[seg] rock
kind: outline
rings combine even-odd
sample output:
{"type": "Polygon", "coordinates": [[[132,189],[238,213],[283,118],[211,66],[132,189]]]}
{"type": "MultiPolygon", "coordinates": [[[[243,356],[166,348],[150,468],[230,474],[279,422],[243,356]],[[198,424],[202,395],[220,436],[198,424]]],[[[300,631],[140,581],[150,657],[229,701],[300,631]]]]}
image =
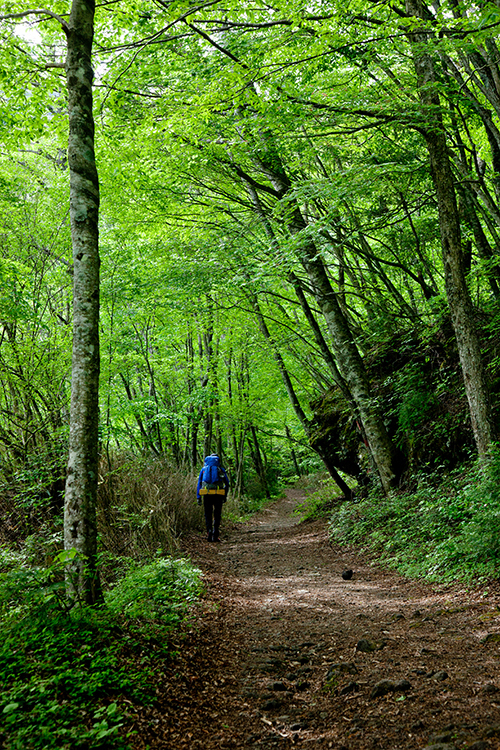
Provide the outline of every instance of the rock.
{"type": "Polygon", "coordinates": [[[360,652],[367,653],[372,653],[376,651],[380,650],[386,645],[385,642],[378,643],[371,641],[367,639],[361,639],[356,645],[355,650],[360,652]]]}
{"type": "Polygon", "coordinates": [[[406,679],[402,679],[402,680],[396,682],[396,691],[400,692],[404,692],[412,689],[411,683],[407,680],[406,679]]]}
{"type": "Polygon", "coordinates": [[[499,692],[499,688],[493,683],[487,683],[481,688],[481,692],[485,694],[491,694],[491,695],[499,692]]]}
{"type": "Polygon", "coordinates": [[[342,688],[339,692],[340,697],[341,696],[351,694],[355,692],[359,692],[359,685],[355,682],[350,682],[342,688]]]}
{"type": "Polygon", "coordinates": [[[295,684],[296,689],[297,691],[301,691],[305,690],[310,687],[310,683],[306,680],[298,680],[295,684]]]}
{"type": "Polygon", "coordinates": [[[435,681],[442,681],[446,680],[449,676],[447,672],[445,671],[438,671],[433,674],[432,677],[435,681]]]}
{"type": "Polygon", "coordinates": [[[287,690],[287,688],[283,682],[278,681],[276,682],[271,683],[268,685],[268,689],[275,691],[283,691],[287,690]]]}
{"type": "Polygon", "coordinates": [[[468,746],[467,750],[487,750],[489,744],[482,740],[478,740],[468,746]]]}
{"type": "Polygon", "coordinates": [[[411,688],[411,684],[407,680],[403,680],[396,682],[389,680],[382,680],[374,685],[370,694],[370,698],[382,697],[392,692],[405,692],[411,688]]]}
{"type": "Polygon", "coordinates": [[[329,680],[338,674],[358,674],[359,670],[354,663],[342,662],[331,665],[328,670],[326,679],[329,680]]]}
{"type": "Polygon", "coordinates": [[[341,575],[344,580],[351,580],[353,575],[353,570],[351,569],[346,569],[348,570],[344,570],[341,575]]]}
{"type": "Polygon", "coordinates": [[[381,697],[385,695],[395,691],[395,683],[389,680],[383,680],[375,684],[370,694],[370,698],[374,698],[381,697]]]}
{"type": "Polygon", "coordinates": [[[259,707],[263,710],[275,710],[281,707],[282,703],[280,700],[273,698],[268,700],[267,700],[259,707]]]}

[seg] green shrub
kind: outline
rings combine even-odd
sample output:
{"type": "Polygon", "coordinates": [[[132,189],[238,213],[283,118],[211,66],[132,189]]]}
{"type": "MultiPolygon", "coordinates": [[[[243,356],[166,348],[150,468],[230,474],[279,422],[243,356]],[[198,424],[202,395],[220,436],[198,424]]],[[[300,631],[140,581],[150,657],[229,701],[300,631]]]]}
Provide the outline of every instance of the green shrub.
{"type": "Polygon", "coordinates": [[[106,603],[111,611],[117,613],[122,612],[129,617],[154,619],[161,618],[163,622],[176,623],[182,618],[189,604],[196,600],[201,592],[200,571],[192,566],[186,559],[160,558],[146,565],[135,564],[120,582],[106,594],[106,603]]]}
{"type": "Polygon", "coordinates": [[[332,479],[330,477],[317,481],[316,486],[319,484],[319,489],[307,495],[305,501],[296,505],[294,510],[294,514],[301,516],[301,521],[311,520],[329,517],[336,503],[338,503],[341,495],[340,490],[332,479]]]}
{"type": "Polygon", "coordinates": [[[135,563],[107,596],[105,607],[66,609],[59,557],[50,568],[12,567],[0,576],[0,607],[4,615],[0,620],[0,744],[6,750],[98,750],[125,750],[130,748],[124,729],[127,703],[148,704],[155,700],[155,672],[169,656],[169,634],[187,615],[190,606],[201,591],[200,573],[185,560],[159,558],[142,566],[135,563]]]}
{"type": "Polygon", "coordinates": [[[417,489],[412,492],[395,493],[388,497],[372,492],[369,497],[358,502],[345,502],[332,512],[330,524],[330,535],[339,543],[352,543],[376,553],[380,560],[406,574],[434,579],[448,579],[498,575],[500,571],[500,449],[495,449],[488,461],[476,464],[465,470],[445,475],[442,468],[439,472],[419,478],[417,489]]]}

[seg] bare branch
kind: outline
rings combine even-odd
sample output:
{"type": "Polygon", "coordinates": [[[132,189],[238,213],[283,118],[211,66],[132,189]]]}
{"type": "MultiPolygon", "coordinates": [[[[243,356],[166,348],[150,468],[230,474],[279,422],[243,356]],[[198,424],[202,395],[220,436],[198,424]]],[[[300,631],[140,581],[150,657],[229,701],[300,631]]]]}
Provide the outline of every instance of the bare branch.
{"type": "Polygon", "coordinates": [[[68,32],[69,28],[68,24],[62,17],[55,13],[47,9],[31,9],[23,12],[7,14],[0,17],[0,21],[5,20],[16,19],[20,19],[32,15],[45,15],[53,18],[58,21],[65,32],[68,32]]]}

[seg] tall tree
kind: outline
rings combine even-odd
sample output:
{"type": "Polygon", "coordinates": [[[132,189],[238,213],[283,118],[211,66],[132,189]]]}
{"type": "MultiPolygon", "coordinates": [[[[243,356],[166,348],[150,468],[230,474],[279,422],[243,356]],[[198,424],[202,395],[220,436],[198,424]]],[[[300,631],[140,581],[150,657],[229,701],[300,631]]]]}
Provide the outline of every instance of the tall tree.
{"type": "Polygon", "coordinates": [[[65,550],[72,553],[67,572],[67,591],[69,596],[80,603],[93,604],[102,597],[97,566],[97,540],[96,507],[98,468],[99,325],[99,247],[98,240],[99,184],[95,158],[91,55],[94,35],[95,0],[73,0],[68,20],[48,9],[34,9],[7,13],[1,18],[12,20],[35,16],[55,19],[66,36],[66,64],[47,61],[45,68],[65,68],[69,119],[68,160],[70,176],[70,213],[73,260],[73,341],[69,451],[65,498],[64,539],[65,550]]]}
{"type": "Polygon", "coordinates": [[[426,9],[420,0],[406,0],[407,13],[421,22],[420,27],[412,30],[408,35],[412,44],[418,91],[423,107],[424,124],[422,128],[429,155],[432,175],[436,191],[446,291],[453,327],[455,333],[474,435],[479,455],[484,455],[488,452],[495,436],[486,380],[478,336],[474,321],[474,313],[463,265],[460,223],[453,176],[441,109],[441,103],[438,91],[435,63],[429,48],[429,34],[425,23],[426,9]]]}
{"type": "Polygon", "coordinates": [[[91,605],[101,597],[97,560],[97,539],[96,506],[98,471],[98,408],[100,359],[99,350],[99,243],[98,237],[99,185],[95,156],[92,84],[93,72],[91,61],[94,30],[95,0],[73,0],[68,23],[65,29],[67,40],[66,76],[68,95],[69,127],[68,160],[70,171],[70,208],[74,279],[73,292],[73,346],[69,454],[65,501],[64,538],[66,550],[76,549],[77,553],[67,580],[69,595],[91,605]]]}

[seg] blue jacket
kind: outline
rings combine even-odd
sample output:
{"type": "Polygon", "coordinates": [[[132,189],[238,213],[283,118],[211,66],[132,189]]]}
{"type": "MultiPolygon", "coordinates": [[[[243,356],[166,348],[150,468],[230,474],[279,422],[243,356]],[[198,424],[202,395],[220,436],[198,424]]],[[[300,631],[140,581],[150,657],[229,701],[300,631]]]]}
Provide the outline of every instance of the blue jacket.
{"type": "MultiPolygon", "coordinates": [[[[227,474],[225,470],[222,466],[218,466],[223,476],[224,486],[225,484],[225,489],[226,497],[228,492],[230,484],[227,474]]],[[[203,466],[198,477],[197,490],[197,500],[201,500],[200,491],[202,488],[202,484],[203,466]]]]}

